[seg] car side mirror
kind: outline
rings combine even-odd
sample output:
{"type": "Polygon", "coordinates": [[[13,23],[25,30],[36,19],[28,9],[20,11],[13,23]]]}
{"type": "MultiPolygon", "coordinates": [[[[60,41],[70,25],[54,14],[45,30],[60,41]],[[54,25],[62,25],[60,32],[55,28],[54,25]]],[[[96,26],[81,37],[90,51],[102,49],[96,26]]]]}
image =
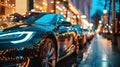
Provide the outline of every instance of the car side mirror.
{"type": "Polygon", "coordinates": [[[62,21],[61,24],[56,25],[56,29],[54,30],[58,30],[60,26],[66,26],[64,27],[72,26],[71,22],[67,21],[62,21]]]}

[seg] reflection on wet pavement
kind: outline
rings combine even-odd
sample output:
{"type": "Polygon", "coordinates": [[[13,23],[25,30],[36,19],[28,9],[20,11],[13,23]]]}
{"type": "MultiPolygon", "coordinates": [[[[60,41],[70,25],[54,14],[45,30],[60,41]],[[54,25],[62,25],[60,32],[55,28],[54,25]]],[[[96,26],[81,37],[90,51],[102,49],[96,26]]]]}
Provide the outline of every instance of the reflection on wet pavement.
{"type": "Polygon", "coordinates": [[[85,52],[84,53],[83,60],[79,63],[78,67],[120,67],[120,54],[117,49],[117,48],[113,46],[111,41],[104,38],[102,36],[96,35],[93,39],[91,43],[88,47],[87,51],[85,52]]]}

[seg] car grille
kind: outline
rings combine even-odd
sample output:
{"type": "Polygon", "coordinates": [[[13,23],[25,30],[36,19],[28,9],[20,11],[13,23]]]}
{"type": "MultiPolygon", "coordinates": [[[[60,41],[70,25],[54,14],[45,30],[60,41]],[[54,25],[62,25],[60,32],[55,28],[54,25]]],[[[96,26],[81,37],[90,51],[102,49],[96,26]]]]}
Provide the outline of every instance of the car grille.
{"type": "Polygon", "coordinates": [[[4,50],[0,50],[0,66],[3,65],[9,64],[20,63],[26,61],[27,58],[38,57],[38,55],[37,55],[39,51],[38,52],[37,48],[30,47],[27,47],[19,49],[17,48],[4,50]]]}

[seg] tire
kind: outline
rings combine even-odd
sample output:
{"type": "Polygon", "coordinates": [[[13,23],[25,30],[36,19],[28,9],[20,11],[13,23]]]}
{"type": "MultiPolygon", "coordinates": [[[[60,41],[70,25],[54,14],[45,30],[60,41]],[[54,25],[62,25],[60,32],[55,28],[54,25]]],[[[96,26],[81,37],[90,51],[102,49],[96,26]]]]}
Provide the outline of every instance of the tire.
{"type": "Polygon", "coordinates": [[[41,49],[41,53],[40,53],[42,56],[42,67],[55,67],[57,60],[57,56],[55,46],[56,45],[52,38],[46,38],[41,49]]]}

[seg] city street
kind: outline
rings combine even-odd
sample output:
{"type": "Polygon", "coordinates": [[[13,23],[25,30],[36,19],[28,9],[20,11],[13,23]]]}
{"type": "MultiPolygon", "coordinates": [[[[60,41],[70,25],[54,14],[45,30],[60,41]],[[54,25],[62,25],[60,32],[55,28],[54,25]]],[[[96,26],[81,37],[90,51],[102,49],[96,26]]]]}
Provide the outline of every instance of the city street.
{"type": "Polygon", "coordinates": [[[0,67],[120,67],[120,0],[0,0],[0,67]]]}
{"type": "Polygon", "coordinates": [[[112,46],[112,42],[111,41],[104,38],[100,36],[95,36],[88,48],[86,52],[84,53],[84,57],[82,61],[79,63],[78,67],[120,67],[120,52],[118,52],[117,48],[114,46],[112,46]]]}
{"type": "MultiPolygon", "coordinates": [[[[120,67],[120,53],[115,46],[112,46],[112,42],[111,41],[106,39],[107,38],[103,38],[102,36],[95,36],[91,42],[91,43],[92,44],[88,45],[86,50],[84,50],[84,54],[82,55],[84,55],[82,60],[79,59],[81,58],[77,59],[77,63],[78,63],[77,67],[120,67]]],[[[74,67],[75,56],[72,56],[72,57],[63,61],[60,62],[62,63],[59,63],[58,67],[62,67],[60,66],[65,67],[71,67],[69,66],[74,67]]]]}

